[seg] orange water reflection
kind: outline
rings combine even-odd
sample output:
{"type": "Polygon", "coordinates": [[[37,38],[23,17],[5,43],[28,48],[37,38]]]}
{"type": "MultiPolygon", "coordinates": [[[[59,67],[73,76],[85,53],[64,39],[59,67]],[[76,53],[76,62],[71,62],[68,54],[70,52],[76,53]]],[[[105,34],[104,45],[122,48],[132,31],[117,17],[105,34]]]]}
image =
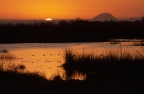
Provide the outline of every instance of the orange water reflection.
{"type": "MultiPolygon", "coordinates": [[[[25,65],[27,70],[32,71],[36,71],[40,72],[45,73],[47,78],[51,80],[54,76],[59,75],[64,79],[65,79],[65,70],[61,67],[60,66],[64,63],[63,54],[63,49],[66,48],[72,48],[77,51],[80,52],[94,52],[97,54],[105,53],[110,50],[111,51],[116,51],[118,50],[127,51],[133,54],[134,52],[139,51],[141,52],[142,48],[142,46],[129,46],[133,44],[133,42],[123,42],[116,44],[111,44],[108,42],[95,42],[93,43],[32,43],[14,44],[0,44],[0,50],[4,49],[8,50],[11,54],[14,54],[17,58],[16,60],[12,61],[6,61],[0,60],[0,62],[4,63],[5,64],[12,63],[19,64],[23,64],[25,65]]],[[[85,79],[85,75],[77,74],[72,77],[74,79],[81,79],[79,80],[85,79]]]]}

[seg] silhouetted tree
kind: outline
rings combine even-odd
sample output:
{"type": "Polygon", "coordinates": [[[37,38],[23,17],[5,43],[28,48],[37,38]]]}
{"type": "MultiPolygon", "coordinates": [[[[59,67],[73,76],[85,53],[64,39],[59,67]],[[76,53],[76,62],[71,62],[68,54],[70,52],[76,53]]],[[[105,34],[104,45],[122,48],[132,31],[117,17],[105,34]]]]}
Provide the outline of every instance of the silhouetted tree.
{"type": "Polygon", "coordinates": [[[68,21],[62,20],[57,24],[56,24],[52,22],[43,22],[31,24],[26,24],[22,23],[14,24],[9,23],[7,24],[0,24],[0,36],[1,40],[0,41],[1,43],[14,42],[89,42],[102,41],[106,41],[110,39],[117,38],[143,38],[144,32],[144,19],[143,16],[141,21],[136,21],[132,22],[128,21],[115,21],[113,20],[101,22],[99,21],[89,21],[78,18],[77,19],[68,21]]]}

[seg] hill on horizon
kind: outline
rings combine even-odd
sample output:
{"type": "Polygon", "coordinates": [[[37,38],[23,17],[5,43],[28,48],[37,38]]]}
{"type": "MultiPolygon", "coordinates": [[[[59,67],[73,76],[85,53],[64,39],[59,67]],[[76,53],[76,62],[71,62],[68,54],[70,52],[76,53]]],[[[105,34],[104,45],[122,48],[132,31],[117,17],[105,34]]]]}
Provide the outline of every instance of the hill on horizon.
{"type": "Polygon", "coordinates": [[[118,19],[111,14],[109,13],[102,13],[96,16],[91,20],[96,21],[105,21],[116,20],[118,19]]]}

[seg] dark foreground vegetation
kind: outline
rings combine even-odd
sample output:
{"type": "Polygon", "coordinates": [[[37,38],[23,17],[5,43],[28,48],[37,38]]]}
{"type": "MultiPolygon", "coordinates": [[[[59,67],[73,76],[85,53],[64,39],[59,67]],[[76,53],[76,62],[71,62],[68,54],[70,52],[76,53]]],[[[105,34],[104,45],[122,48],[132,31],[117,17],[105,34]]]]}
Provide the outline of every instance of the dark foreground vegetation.
{"type": "Polygon", "coordinates": [[[131,54],[127,52],[123,52],[121,46],[120,49],[115,52],[113,51],[106,51],[106,53],[104,54],[96,55],[96,53],[95,52],[89,53],[86,52],[80,53],[77,52],[72,49],[68,48],[69,49],[65,49],[64,57],[65,61],[66,62],[62,65],[66,71],[67,79],[70,79],[76,72],[80,74],[86,74],[86,80],[92,80],[105,79],[103,80],[110,79],[144,79],[144,51],[143,47],[141,52],[136,51],[135,53],[131,54]]]}
{"type": "MultiPolygon", "coordinates": [[[[122,53],[122,49],[120,47],[120,51],[119,51],[115,53],[111,51],[107,51],[107,53],[105,54],[99,55],[95,55],[95,53],[86,53],[88,52],[79,53],[70,48],[64,50],[64,56],[65,62],[62,66],[66,71],[67,80],[63,80],[58,76],[57,76],[53,78],[55,80],[50,80],[46,79],[46,77],[43,73],[35,72],[31,72],[27,71],[25,66],[20,64],[19,65],[11,64],[10,64],[6,67],[4,67],[4,63],[0,62],[0,94],[76,94],[80,93],[89,94],[121,94],[143,94],[144,92],[144,49],[142,49],[142,53],[138,52],[132,55],[126,52],[122,53]],[[72,76],[77,72],[82,74],[86,74],[86,79],[84,80],[77,80],[71,79],[71,75],[72,76]]],[[[7,51],[6,50],[2,50],[2,54],[3,52],[7,53],[7,51]]]]}
{"type": "Polygon", "coordinates": [[[36,72],[29,72],[25,70],[24,65],[15,65],[11,64],[7,69],[3,69],[2,64],[0,67],[0,94],[79,94],[77,93],[91,94],[95,93],[102,94],[106,94],[104,93],[111,94],[142,94],[143,92],[144,87],[144,83],[143,79],[111,79],[107,80],[102,79],[96,80],[85,80],[81,81],[77,80],[66,80],[64,81],[59,78],[60,77],[55,77],[53,81],[47,80],[44,74],[43,74],[36,72]]]}
{"type": "Polygon", "coordinates": [[[144,19],[143,17],[141,21],[128,22],[130,21],[106,21],[102,22],[98,21],[90,21],[78,19],[69,21],[65,21],[63,20],[58,23],[60,24],[56,24],[52,22],[46,22],[30,24],[25,24],[21,23],[15,24],[0,24],[0,43],[24,43],[22,42],[29,43],[34,43],[34,42],[38,43],[54,42],[90,42],[103,41],[107,41],[110,39],[135,39],[133,38],[139,39],[143,39],[144,31],[144,19]]]}

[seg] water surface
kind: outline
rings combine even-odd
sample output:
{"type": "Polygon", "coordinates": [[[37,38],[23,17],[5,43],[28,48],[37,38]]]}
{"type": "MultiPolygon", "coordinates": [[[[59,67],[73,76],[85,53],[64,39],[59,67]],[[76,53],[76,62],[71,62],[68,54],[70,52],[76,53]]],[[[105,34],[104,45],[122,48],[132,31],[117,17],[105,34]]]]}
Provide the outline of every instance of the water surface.
{"type": "MultiPolygon", "coordinates": [[[[136,43],[134,42],[92,42],[88,43],[26,43],[8,44],[0,44],[0,50],[6,49],[6,50],[10,51],[8,52],[18,57],[14,60],[4,60],[0,59],[0,62],[4,64],[5,66],[10,63],[20,64],[24,64],[25,65],[27,70],[32,71],[36,71],[40,72],[45,73],[48,79],[52,79],[54,76],[59,75],[64,79],[65,79],[65,70],[61,67],[60,67],[64,62],[63,54],[63,50],[66,48],[71,48],[79,52],[94,52],[97,54],[105,53],[109,50],[114,51],[122,50],[123,52],[126,51],[132,53],[132,54],[136,52],[137,51],[141,52],[143,46],[134,46],[132,45],[136,43]]],[[[78,74],[72,78],[77,79],[84,79],[85,77],[85,76],[78,74]]]]}

